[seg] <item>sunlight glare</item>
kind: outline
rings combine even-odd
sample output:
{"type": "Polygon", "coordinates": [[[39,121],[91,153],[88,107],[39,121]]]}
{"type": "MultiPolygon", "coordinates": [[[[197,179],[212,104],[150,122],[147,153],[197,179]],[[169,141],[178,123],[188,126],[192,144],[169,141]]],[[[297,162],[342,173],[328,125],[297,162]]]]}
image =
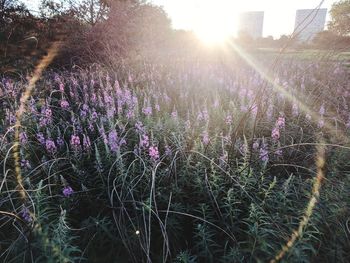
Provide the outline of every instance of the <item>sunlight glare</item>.
{"type": "Polygon", "coordinates": [[[200,40],[207,44],[219,44],[224,42],[229,39],[230,36],[232,36],[235,29],[232,13],[228,7],[224,5],[220,5],[208,4],[211,2],[207,2],[207,4],[198,9],[195,15],[194,31],[200,40]]]}

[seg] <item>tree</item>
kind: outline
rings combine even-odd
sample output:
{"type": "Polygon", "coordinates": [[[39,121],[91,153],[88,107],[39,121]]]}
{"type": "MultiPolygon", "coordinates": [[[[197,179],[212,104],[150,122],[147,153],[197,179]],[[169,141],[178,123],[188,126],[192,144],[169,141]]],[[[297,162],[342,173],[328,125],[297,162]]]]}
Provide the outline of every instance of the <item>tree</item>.
{"type": "Polygon", "coordinates": [[[86,65],[92,62],[98,62],[110,66],[116,65],[126,57],[136,57],[151,56],[159,51],[159,48],[164,46],[172,35],[171,26],[171,22],[163,9],[159,7],[140,0],[96,0],[74,1],[65,0],[73,4],[78,3],[84,6],[75,5],[69,9],[73,10],[72,17],[79,21],[80,28],[72,33],[67,34],[66,47],[55,60],[61,59],[61,64],[67,65],[72,64],[86,65]],[[87,15],[83,17],[76,16],[76,10],[85,10],[82,15],[87,15]],[[100,11],[100,7],[105,9],[100,11]]]}
{"type": "Polygon", "coordinates": [[[24,9],[24,8],[23,4],[20,4],[18,0],[0,0],[0,19],[2,19],[4,15],[9,14],[14,12],[23,11],[24,9]]]}
{"type": "Polygon", "coordinates": [[[14,17],[16,17],[22,15],[22,14],[27,12],[23,4],[20,4],[19,1],[15,0],[0,0],[0,32],[5,29],[5,27],[9,24],[13,22],[14,17]]]}
{"type": "Polygon", "coordinates": [[[350,37],[348,36],[341,36],[336,34],[336,33],[329,31],[322,31],[318,33],[317,33],[313,39],[312,43],[318,48],[330,50],[339,50],[346,49],[349,47],[350,43],[350,37]]]}
{"type": "Polygon", "coordinates": [[[5,47],[5,57],[8,44],[17,41],[22,40],[26,33],[28,33],[33,26],[33,18],[23,4],[16,0],[0,0],[0,48],[3,44],[5,47]]]}
{"type": "Polygon", "coordinates": [[[76,17],[83,22],[92,26],[99,22],[104,21],[107,17],[107,16],[109,9],[109,5],[105,2],[101,0],[69,0],[70,10],[74,15],[76,17]]]}
{"type": "Polygon", "coordinates": [[[106,20],[109,8],[108,4],[101,0],[42,0],[41,2],[40,9],[41,17],[46,19],[57,18],[67,16],[71,18],[75,18],[82,23],[88,25],[92,26],[99,22],[106,20]]]}
{"type": "Polygon", "coordinates": [[[114,50],[124,51],[128,52],[131,50],[135,51],[146,50],[151,51],[162,45],[171,32],[171,22],[162,8],[151,4],[134,1],[115,1],[111,4],[110,9],[109,16],[106,22],[102,24],[105,37],[104,42],[105,43],[114,50]]]}
{"type": "Polygon", "coordinates": [[[49,18],[60,16],[65,12],[64,5],[64,1],[46,0],[42,0],[40,6],[39,6],[41,17],[44,18],[48,19],[49,18]]]}
{"type": "Polygon", "coordinates": [[[289,42],[290,41],[290,37],[286,35],[281,35],[279,39],[277,40],[278,46],[282,48],[282,47],[286,46],[289,42]]]}
{"type": "Polygon", "coordinates": [[[317,33],[311,42],[315,45],[320,48],[324,48],[328,49],[328,48],[332,47],[339,37],[339,36],[334,33],[335,32],[327,31],[322,31],[318,33],[317,33]]]}
{"type": "Polygon", "coordinates": [[[346,36],[350,34],[350,0],[344,0],[333,4],[330,11],[331,19],[331,20],[328,25],[329,30],[343,36],[346,36]]]}

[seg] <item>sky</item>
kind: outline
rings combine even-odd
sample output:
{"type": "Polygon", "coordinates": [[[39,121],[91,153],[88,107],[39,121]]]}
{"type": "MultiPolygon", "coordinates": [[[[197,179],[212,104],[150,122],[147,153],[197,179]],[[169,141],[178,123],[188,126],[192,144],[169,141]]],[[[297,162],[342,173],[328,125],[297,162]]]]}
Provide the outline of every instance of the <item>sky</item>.
{"type": "MultiPolygon", "coordinates": [[[[153,3],[163,6],[171,19],[174,28],[183,29],[194,29],[198,17],[205,13],[208,20],[218,17],[227,21],[226,24],[230,24],[232,33],[234,34],[236,29],[238,13],[246,11],[264,11],[264,24],[263,35],[267,36],[271,35],[275,37],[285,34],[291,34],[294,28],[295,14],[297,9],[303,9],[314,8],[320,4],[322,0],[152,0],[153,3]],[[213,13],[217,13],[217,15],[212,15],[213,13]],[[207,9],[209,11],[202,11],[207,9]]],[[[325,0],[321,7],[330,10],[331,6],[337,0],[325,0]]],[[[329,15],[326,19],[329,20],[329,15]]]]}
{"type": "MultiPolygon", "coordinates": [[[[220,26],[225,25],[225,30],[233,34],[236,34],[237,17],[240,12],[249,11],[264,11],[264,23],[263,36],[267,36],[271,35],[277,38],[281,35],[286,34],[291,34],[294,28],[295,16],[296,9],[301,9],[314,8],[320,4],[321,0],[150,0],[153,4],[163,6],[171,20],[174,28],[178,29],[197,30],[200,25],[205,28],[205,26],[215,25],[220,26]],[[219,19],[222,23],[216,23],[219,19]]],[[[321,7],[330,10],[331,5],[337,0],[325,0],[321,7]]],[[[31,5],[31,8],[35,9],[39,0],[23,0],[23,2],[31,5]]],[[[327,20],[330,20],[328,15],[327,20]]]]}

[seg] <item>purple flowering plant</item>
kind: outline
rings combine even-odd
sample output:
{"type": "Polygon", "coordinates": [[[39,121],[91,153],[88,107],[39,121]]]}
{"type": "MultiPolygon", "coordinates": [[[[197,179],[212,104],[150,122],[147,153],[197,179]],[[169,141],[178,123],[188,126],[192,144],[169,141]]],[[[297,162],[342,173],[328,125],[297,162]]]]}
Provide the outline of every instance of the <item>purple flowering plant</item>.
{"type": "MultiPolygon", "coordinates": [[[[106,217],[107,229],[120,244],[130,244],[129,249],[135,248],[135,258],[146,261],[150,258],[142,258],[149,248],[163,250],[165,257],[178,255],[176,235],[184,235],[177,226],[184,222],[181,216],[175,217],[169,211],[191,215],[210,221],[213,225],[201,221],[197,230],[192,222],[186,225],[191,231],[215,239],[215,245],[206,247],[217,261],[226,262],[218,255],[231,253],[231,234],[248,247],[251,241],[245,232],[257,214],[263,213],[263,218],[274,218],[277,226],[288,224],[285,229],[294,229],[300,218],[300,207],[305,207],[305,200],[295,208],[283,206],[272,197],[284,195],[287,183],[298,194],[312,188],[309,183],[313,175],[307,172],[317,170],[313,159],[320,135],[336,141],[340,134],[346,143],[350,128],[349,102],[350,92],[341,69],[332,70],[333,74],[322,74],[322,65],[286,64],[276,69],[269,83],[255,70],[247,66],[227,68],[216,62],[198,63],[182,62],[172,68],[145,63],[139,71],[121,67],[117,75],[98,67],[74,72],[57,73],[50,78],[43,76],[54,92],[39,89],[33,92],[28,108],[21,120],[19,156],[20,176],[5,177],[12,182],[5,181],[0,196],[5,208],[14,209],[14,214],[28,222],[34,219],[28,210],[10,201],[13,191],[5,188],[22,183],[29,200],[36,200],[37,189],[42,189],[53,211],[66,210],[68,217],[67,224],[89,223],[91,218],[106,217]],[[331,103],[327,98],[328,90],[315,91],[321,74],[334,86],[331,103]],[[165,217],[164,210],[169,212],[168,228],[170,245],[164,241],[164,247],[157,247],[165,232],[159,224],[165,217]],[[146,227],[137,231],[140,238],[136,240],[125,238],[145,223],[146,227]],[[274,216],[281,208],[293,224],[274,216]],[[287,180],[300,167],[306,167],[302,176],[287,180]],[[75,195],[72,186],[82,187],[84,195],[75,195]],[[57,173],[68,179],[57,185],[57,173]],[[238,225],[232,229],[232,222],[244,222],[244,230],[238,225]],[[60,202],[74,196],[76,203],[60,202]],[[159,241],[151,244],[146,242],[154,237],[159,241]],[[323,129],[334,124],[337,129],[323,129]],[[300,73],[307,68],[307,77],[300,73]],[[39,180],[43,180],[43,187],[38,187],[39,180]],[[219,230],[212,225],[220,226],[225,232],[219,230]],[[227,247],[227,251],[219,251],[221,247],[227,247]],[[79,213],[87,217],[82,220],[79,213]]],[[[4,156],[3,171],[13,172],[12,156],[6,157],[13,149],[15,134],[16,108],[19,92],[13,82],[1,80],[0,94],[7,99],[1,100],[0,153],[4,156]]],[[[267,239],[263,234],[259,236],[264,244],[271,244],[268,251],[259,242],[255,243],[260,254],[249,255],[244,251],[231,261],[273,254],[270,248],[279,248],[284,237],[278,236],[280,228],[271,223],[264,225],[267,233],[274,233],[267,239]]],[[[326,158],[327,165],[335,164],[334,160],[345,163],[345,157],[334,147],[326,158]]],[[[304,198],[288,192],[288,203],[293,204],[304,198]]],[[[80,231],[72,231],[80,236],[85,249],[90,248],[80,231]]],[[[203,248],[194,246],[187,248],[192,254],[203,248]]],[[[197,244],[198,240],[194,239],[185,244],[197,244]]],[[[318,226],[318,221],[311,221],[312,227],[318,226]]],[[[94,223],[90,229],[96,230],[99,226],[94,223]]],[[[208,260],[199,255],[198,262],[208,260]]],[[[341,184],[330,178],[331,184],[341,184]]],[[[316,215],[320,210],[313,210],[316,215]]]]}

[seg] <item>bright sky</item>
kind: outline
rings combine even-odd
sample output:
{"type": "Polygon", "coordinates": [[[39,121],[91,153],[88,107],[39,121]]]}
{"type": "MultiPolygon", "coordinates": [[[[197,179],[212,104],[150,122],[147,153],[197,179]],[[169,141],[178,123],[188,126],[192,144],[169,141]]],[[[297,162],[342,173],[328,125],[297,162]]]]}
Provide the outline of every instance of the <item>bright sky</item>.
{"type": "MultiPolygon", "coordinates": [[[[278,37],[283,34],[291,34],[294,28],[295,14],[297,9],[303,9],[314,8],[320,4],[321,0],[152,0],[153,3],[163,6],[172,21],[174,28],[196,30],[197,25],[205,20],[208,25],[211,25],[211,20],[215,20],[219,19],[223,21],[229,31],[233,34],[236,32],[237,16],[241,11],[265,11],[264,18],[264,25],[263,36],[272,35],[278,37]]],[[[321,7],[330,10],[331,5],[337,0],[325,0],[321,7]]]]}
{"type": "MultiPolygon", "coordinates": [[[[238,14],[243,11],[265,11],[264,18],[264,25],[263,36],[273,35],[276,38],[283,34],[291,34],[294,28],[295,17],[295,13],[297,9],[315,8],[322,0],[148,0],[152,3],[163,6],[171,19],[173,27],[177,29],[185,29],[199,31],[209,28],[213,32],[217,27],[226,34],[235,34],[238,14]]],[[[31,6],[31,8],[36,9],[39,0],[22,0],[31,6]]],[[[331,6],[337,0],[325,0],[322,7],[329,10],[331,6]]]]}

